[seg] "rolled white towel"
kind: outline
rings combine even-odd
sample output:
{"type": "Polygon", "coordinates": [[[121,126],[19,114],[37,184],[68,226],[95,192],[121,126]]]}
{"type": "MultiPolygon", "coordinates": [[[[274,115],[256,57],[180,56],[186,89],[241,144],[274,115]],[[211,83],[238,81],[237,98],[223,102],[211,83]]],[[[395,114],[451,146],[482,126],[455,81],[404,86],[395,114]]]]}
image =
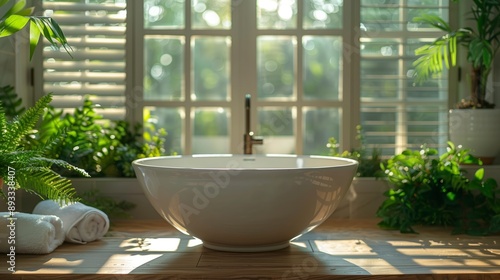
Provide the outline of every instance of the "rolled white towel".
{"type": "Polygon", "coordinates": [[[64,233],[61,218],[51,215],[40,215],[16,212],[11,218],[9,212],[0,212],[0,252],[11,254],[47,254],[53,251],[64,242],[64,233]]]}
{"type": "Polygon", "coordinates": [[[107,232],[109,228],[109,220],[107,215],[100,210],[86,205],[79,202],[68,204],[64,204],[61,206],[56,202],[52,200],[44,200],[37,204],[33,211],[36,214],[49,214],[57,216],[62,220],[65,237],[66,242],[85,244],[85,243],[97,240],[103,237],[107,232]]]}

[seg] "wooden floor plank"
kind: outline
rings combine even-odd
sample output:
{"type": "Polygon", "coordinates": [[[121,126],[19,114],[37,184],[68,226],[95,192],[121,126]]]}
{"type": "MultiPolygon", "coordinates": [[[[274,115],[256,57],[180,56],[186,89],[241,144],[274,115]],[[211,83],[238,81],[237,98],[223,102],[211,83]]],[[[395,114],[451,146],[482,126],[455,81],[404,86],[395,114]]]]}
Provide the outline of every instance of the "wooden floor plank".
{"type": "Polygon", "coordinates": [[[65,243],[49,255],[16,255],[16,274],[10,274],[6,260],[0,261],[0,279],[163,279],[168,277],[177,279],[219,279],[234,278],[257,279],[413,279],[419,280],[462,279],[483,280],[500,279],[500,236],[477,237],[452,235],[444,228],[419,228],[420,234],[402,234],[398,232],[381,230],[376,225],[376,221],[350,220],[333,220],[298,238],[287,248],[278,251],[259,253],[233,253],[216,251],[204,248],[200,241],[177,231],[163,221],[129,221],[115,224],[107,236],[101,240],[83,245],[65,243]]]}

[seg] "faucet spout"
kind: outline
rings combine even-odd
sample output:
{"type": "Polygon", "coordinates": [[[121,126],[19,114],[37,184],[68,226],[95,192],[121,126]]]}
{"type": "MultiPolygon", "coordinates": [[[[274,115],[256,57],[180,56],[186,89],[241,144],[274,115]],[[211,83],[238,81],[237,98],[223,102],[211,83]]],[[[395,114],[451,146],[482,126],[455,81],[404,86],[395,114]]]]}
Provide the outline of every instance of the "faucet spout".
{"type": "Polygon", "coordinates": [[[245,95],[245,124],[244,145],[244,154],[252,154],[253,152],[253,145],[262,145],[263,141],[262,137],[254,136],[254,134],[250,129],[250,94],[245,95]]]}

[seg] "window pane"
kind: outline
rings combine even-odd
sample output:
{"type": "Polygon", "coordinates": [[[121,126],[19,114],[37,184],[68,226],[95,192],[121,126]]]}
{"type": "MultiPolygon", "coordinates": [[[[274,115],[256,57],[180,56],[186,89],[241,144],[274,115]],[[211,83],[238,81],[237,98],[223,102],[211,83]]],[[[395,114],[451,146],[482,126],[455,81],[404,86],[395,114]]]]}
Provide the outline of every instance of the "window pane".
{"type": "Polygon", "coordinates": [[[343,0],[304,0],[304,28],[309,29],[321,29],[342,28],[343,0]]]}
{"type": "Polygon", "coordinates": [[[303,41],[303,91],[305,99],[322,99],[337,100],[341,97],[340,93],[342,88],[341,80],[342,66],[342,53],[341,40],[339,37],[327,36],[304,36],[303,41]]]}
{"type": "Polygon", "coordinates": [[[369,38],[363,38],[361,41],[361,45],[360,47],[362,56],[367,57],[369,56],[374,57],[388,57],[401,55],[399,48],[400,44],[400,40],[396,39],[388,38],[377,39],[369,38]]]}
{"type": "Polygon", "coordinates": [[[442,0],[438,1],[434,0],[408,0],[408,21],[409,19],[408,28],[409,31],[421,31],[430,30],[435,31],[437,30],[429,25],[421,24],[417,24],[412,22],[413,18],[424,14],[427,15],[436,15],[448,22],[449,18],[449,8],[448,10],[449,0],[442,0]]]}
{"type": "Polygon", "coordinates": [[[257,153],[261,153],[265,154],[269,153],[286,154],[291,154],[296,152],[296,146],[294,134],[296,108],[284,107],[260,107],[258,110],[258,125],[256,135],[264,137],[264,145],[255,145],[253,150],[257,153]]]}
{"type": "Polygon", "coordinates": [[[193,60],[193,78],[192,80],[194,93],[191,96],[192,100],[229,100],[229,64],[230,42],[229,37],[195,37],[192,50],[193,60]]]}
{"type": "Polygon", "coordinates": [[[193,28],[198,29],[205,29],[209,28],[211,29],[215,28],[220,29],[229,29],[231,26],[231,0],[192,0],[192,14],[193,28]]]}
{"type": "Polygon", "coordinates": [[[297,4],[295,0],[257,0],[257,21],[258,29],[283,29],[296,28],[297,26],[296,22],[297,8],[297,4]]]}
{"type": "Polygon", "coordinates": [[[168,28],[177,29],[184,28],[184,19],[185,1],[181,0],[144,0],[144,28],[168,28]]]}
{"type": "Polygon", "coordinates": [[[192,150],[193,154],[208,153],[212,154],[223,153],[230,153],[229,136],[229,131],[228,127],[230,115],[229,110],[225,108],[220,107],[218,108],[197,108],[194,110],[193,127],[193,146],[192,150]]]}
{"type": "Polygon", "coordinates": [[[448,135],[447,122],[448,120],[447,105],[426,105],[422,106],[409,106],[406,116],[407,120],[408,140],[409,145],[411,145],[417,149],[420,145],[425,144],[430,147],[437,147],[445,141],[447,141],[448,135]]]}
{"type": "Polygon", "coordinates": [[[259,99],[264,99],[283,98],[290,99],[294,96],[295,74],[295,61],[294,63],[296,41],[295,37],[290,37],[262,36],[257,38],[257,54],[258,88],[258,95],[259,99]]]}
{"type": "Polygon", "coordinates": [[[431,14],[438,15],[448,22],[448,8],[449,0],[443,0],[439,1],[433,0],[361,0],[361,28],[368,31],[415,31],[436,30],[427,25],[417,24],[413,22],[413,18],[425,14],[431,14]]]}
{"type": "Polygon", "coordinates": [[[397,110],[395,106],[362,106],[361,111],[361,121],[363,129],[364,139],[368,147],[380,149],[383,155],[390,156],[394,155],[396,152],[397,138],[396,140],[397,123],[398,119],[397,114],[397,110]]]}
{"type": "Polygon", "coordinates": [[[183,121],[185,116],[185,112],[183,108],[167,108],[149,107],[145,107],[143,111],[145,121],[153,123],[157,128],[164,128],[167,133],[165,145],[165,150],[166,154],[175,154],[173,153],[182,154],[183,152],[183,145],[184,133],[183,135],[184,130],[183,121]]]}
{"type": "Polygon", "coordinates": [[[415,84],[413,76],[414,70],[413,64],[414,58],[414,50],[426,42],[430,40],[423,38],[408,39],[406,43],[397,39],[384,38],[380,39],[363,38],[361,46],[362,61],[361,76],[361,94],[362,98],[387,98],[411,100],[427,100],[432,99],[444,101],[448,99],[447,92],[446,70],[441,79],[433,79],[428,81],[423,84],[415,84]]]}
{"type": "Polygon", "coordinates": [[[330,137],[340,138],[341,113],[339,108],[304,108],[303,113],[304,117],[303,121],[304,131],[302,135],[303,139],[303,154],[315,154],[319,155],[327,153],[326,145],[330,137]]]}
{"type": "Polygon", "coordinates": [[[403,10],[399,7],[399,4],[402,4],[400,0],[361,0],[361,4],[362,8],[360,13],[361,27],[362,29],[370,32],[381,31],[399,31],[403,30],[403,24],[400,12],[403,10]]]}
{"type": "Polygon", "coordinates": [[[184,43],[183,38],[151,36],[146,36],[144,43],[144,98],[147,100],[179,100],[183,99],[184,73],[184,60],[183,47],[184,43]]]}
{"type": "Polygon", "coordinates": [[[400,98],[401,93],[399,90],[400,86],[399,73],[399,59],[370,59],[366,58],[361,60],[361,98],[384,98],[395,99],[400,98]]]}

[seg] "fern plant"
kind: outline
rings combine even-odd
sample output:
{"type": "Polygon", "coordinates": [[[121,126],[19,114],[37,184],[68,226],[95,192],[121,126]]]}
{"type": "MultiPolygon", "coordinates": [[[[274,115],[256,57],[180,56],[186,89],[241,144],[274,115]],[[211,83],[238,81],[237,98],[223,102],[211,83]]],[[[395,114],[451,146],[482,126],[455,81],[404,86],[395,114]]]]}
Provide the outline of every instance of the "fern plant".
{"type": "MultiPolygon", "coordinates": [[[[144,133],[140,133],[142,127],[138,124],[133,127],[126,121],[106,121],[96,112],[92,101],[87,96],[82,105],[70,113],[63,114],[62,110],[49,107],[44,114],[38,128],[39,132],[30,137],[28,145],[40,146],[55,138],[59,139],[58,145],[54,145],[46,149],[46,156],[62,160],[84,169],[93,177],[134,177],[135,175],[131,162],[138,158],[159,156],[163,154],[163,148],[166,132],[153,126],[144,127],[144,133]],[[61,131],[66,132],[61,135],[61,131]]],[[[70,177],[79,177],[79,174],[65,169],[56,168],[57,173],[70,177]]]]}
{"type": "Polygon", "coordinates": [[[9,118],[19,115],[25,111],[25,109],[22,105],[22,100],[17,94],[14,89],[14,87],[10,85],[5,85],[7,86],[0,87],[0,102],[2,102],[5,112],[6,116],[9,118]]]}
{"type": "MultiPolygon", "coordinates": [[[[74,166],[62,160],[47,158],[43,156],[46,150],[56,143],[56,140],[50,141],[45,145],[34,146],[26,150],[22,144],[24,140],[32,131],[52,99],[51,95],[46,95],[37,101],[34,106],[28,109],[20,115],[15,117],[11,121],[7,118],[3,104],[0,102],[0,177],[7,181],[8,187],[13,187],[17,190],[21,189],[39,196],[45,199],[53,199],[58,201],[67,202],[76,200],[75,191],[71,185],[71,181],[52,170],[52,166],[57,166],[80,173],[84,176],[89,176],[84,170],[74,166]]],[[[0,195],[7,200],[7,197],[3,189],[0,189],[0,195]]]]}

